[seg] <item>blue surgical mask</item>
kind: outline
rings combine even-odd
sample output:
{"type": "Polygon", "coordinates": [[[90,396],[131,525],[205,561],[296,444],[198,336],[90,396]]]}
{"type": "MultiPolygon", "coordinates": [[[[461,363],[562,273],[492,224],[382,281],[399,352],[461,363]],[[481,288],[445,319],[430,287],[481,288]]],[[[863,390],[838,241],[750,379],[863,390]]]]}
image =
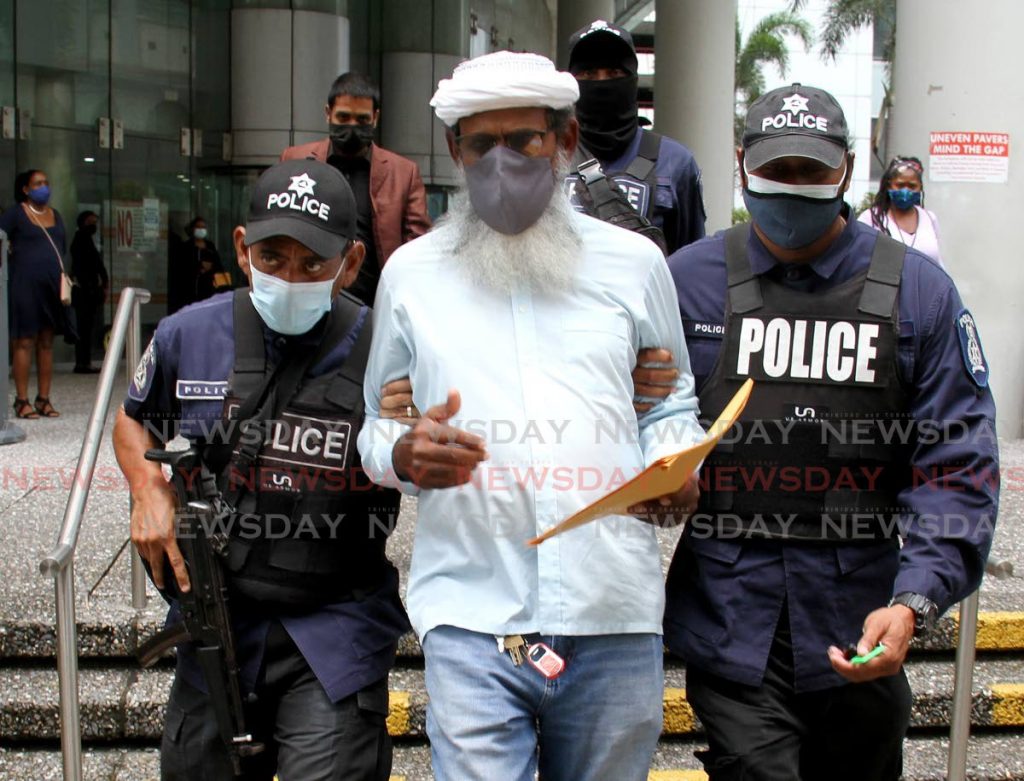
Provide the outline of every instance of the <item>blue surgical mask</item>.
{"type": "Polygon", "coordinates": [[[778,182],[747,174],[748,187],[743,189],[743,200],[754,224],[774,243],[786,249],[797,249],[810,245],[824,234],[835,221],[842,208],[842,187],[845,172],[838,185],[795,185],[778,182]]]}
{"type": "Polygon", "coordinates": [[[208,235],[208,230],[205,228],[196,228],[193,232],[194,238],[202,240],[206,239],[208,235]]]}
{"type": "Polygon", "coordinates": [[[920,191],[905,188],[901,189],[890,189],[888,193],[890,201],[895,208],[902,211],[908,210],[921,203],[922,192],[920,191]]]}
{"type": "Polygon", "coordinates": [[[29,199],[38,205],[43,205],[47,204],[50,198],[51,194],[50,188],[46,185],[43,185],[29,190],[27,194],[29,199]]]}
{"type": "Polygon", "coordinates": [[[318,282],[292,283],[258,270],[252,263],[250,249],[249,258],[252,286],[250,297],[257,312],[271,330],[282,335],[297,335],[309,332],[332,307],[332,290],[335,282],[344,268],[344,261],[333,279],[318,282]]]}

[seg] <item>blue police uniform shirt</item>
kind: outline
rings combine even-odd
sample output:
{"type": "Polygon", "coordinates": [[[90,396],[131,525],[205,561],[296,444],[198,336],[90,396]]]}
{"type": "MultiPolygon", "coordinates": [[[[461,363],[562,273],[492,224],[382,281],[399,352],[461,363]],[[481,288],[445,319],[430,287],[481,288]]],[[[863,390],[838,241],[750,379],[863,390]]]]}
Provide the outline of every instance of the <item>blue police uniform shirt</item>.
{"type": "MultiPolygon", "coordinates": [[[[897,552],[892,542],[840,545],[701,539],[686,532],[680,542],[701,562],[703,585],[683,584],[668,593],[664,633],[667,645],[689,663],[744,685],[761,685],[777,621],[786,607],[792,635],[796,691],[812,691],[846,683],[828,663],[827,647],[858,641],[866,615],[884,604],[868,604],[867,583],[875,582],[874,592],[893,582],[890,596],[909,591],[927,596],[944,611],[979,586],[991,543],[998,506],[998,448],[994,426],[995,406],[987,381],[988,371],[974,324],[948,274],[916,249],[907,249],[898,300],[899,320],[898,373],[910,389],[910,413],[916,421],[952,422],[951,437],[927,436],[923,427],[913,444],[911,464],[917,477],[900,495],[900,505],[910,509],[902,548],[897,552]]],[[[722,344],[727,284],[723,232],[671,254],[668,262],[677,290],[691,366],[698,390],[711,375],[722,344]]],[[[846,206],[847,225],[837,241],[810,264],[783,264],[775,259],[751,230],[748,250],[752,271],[804,292],[824,291],[848,280],[868,267],[877,232],[852,218],[846,206]]]]}
{"type": "MultiPolygon", "coordinates": [[[[227,292],[185,308],[162,320],[141,360],[124,403],[125,412],[162,439],[165,422],[173,425],[166,437],[172,438],[177,424],[181,435],[195,442],[221,418],[228,381],[234,365],[233,293],[227,292]]],[[[332,604],[302,615],[272,616],[244,612],[240,604],[232,604],[232,617],[243,688],[250,692],[255,686],[271,621],[279,620],[333,701],[338,701],[383,678],[393,665],[399,637],[410,628],[398,595],[397,578],[360,600],[332,604]]],[[[332,351],[311,367],[306,376],[315,377],[336,370],[344,363],[368,319],[369,309],[364,306],[354,326],[332,351]]],[[[294,339],[303,344],[317,344],[327,319],[307,334],[288,338],[264,328],[267,356],[275,364],[294,339]]],[[[206,686],[192,647],[187,644],[178,648],[178,672],[192,685],[206,692],[206,686]]],[[[168,616],[168,625],[178,620],[177,606],[173,604],[168,616]]]]}
{"type": "MultiPolygon", "coordinates": [[[[670,137],[662,135],[655,171],[657,190],[653,193],[654,209],[646,213],[651,215],[650,222],[664,232],[670,253],[705,236],[705,218],[700,169],[693,155],[687,147],[670,137]]],[[[619,159],[608,161],[600,161],[606,174],[612,178],[625,171],[638,155],[644,129],[638,127],[635,136],[619,159]]],[[[644,204],[631,199],[634,207],[641,211],[644,204]]],[[[651,193],[641,197],[652,197],[651,193]]]]}

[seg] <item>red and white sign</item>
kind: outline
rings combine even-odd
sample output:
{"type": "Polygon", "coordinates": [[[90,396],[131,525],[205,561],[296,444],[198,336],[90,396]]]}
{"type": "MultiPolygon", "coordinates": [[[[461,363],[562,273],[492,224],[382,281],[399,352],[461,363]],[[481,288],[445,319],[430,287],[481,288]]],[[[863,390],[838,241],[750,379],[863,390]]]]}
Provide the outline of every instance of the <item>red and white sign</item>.
{"type": "Polygon", "coordinates": [[[965,182],[1004,183],[1008,181],[1009,161],[1009,134],[997,132],[955,131],[932,131],[930,135],[930,156],[928,174],[930,180],[938,182],[965,182]]]}

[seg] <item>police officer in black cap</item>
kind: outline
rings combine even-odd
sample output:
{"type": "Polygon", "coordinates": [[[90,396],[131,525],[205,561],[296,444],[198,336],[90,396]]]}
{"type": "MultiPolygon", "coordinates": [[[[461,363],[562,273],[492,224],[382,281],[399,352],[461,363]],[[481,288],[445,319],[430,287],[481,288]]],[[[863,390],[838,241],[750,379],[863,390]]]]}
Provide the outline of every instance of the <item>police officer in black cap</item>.
{"type": "Polygon", "coordinates": [[[715,414],[748,377],[756,384],[739,424],[706,460],[700,477],[701,499],[680,540],[667,579],[665,642],[687,664],[687,697],[705,728],[711,749],[702,758],[712,781],[812,779],[894,781],[901,775],[903,737],[910,720],[911,694],[902,667],[910,640],[933,627],[938,616],[979,586],[991,543],[998,502],[998,454],[988,368],[974,321],[946,272],[924,255],[857,222],[843,199],[854,170],[845,117],[833,95],[796,83],[767,93],[750,107],[738,160],[745,202],[753,220],[682,249],[669,258],[702,411],[715,414]]]}
{"type": "Polygon", "coordinates": [[[669,253],[705,236],[705,216],[699,167],[690,150],[675,140],[640,127],[638,115],[638,61],[632,38],[628,31],[604,20],[597,20],[573,33],[570,39],[569,70],[579,81],[580,96],[575,108],[580,127],[580,142],[573,162],[575,167],[590,158],[597,158],[605,175],[617,183],[632,206],[662,232],[669,253]]]}
{"type": "MultiPolygon", "coordinates": [[[[398,596],[398,573],[385,556],[385,541],[399,510],[396,493],[376,491],[362,478],[355,438],[362,422],[362,380],[371,334],[370,310],[340,291],[356,279],[365,250],[356,237],[356,204],[347,182],[336,169],[311,159],[276,164],[262,175],[254,187],[247,224],[234,230],[236,258],[251,288],[217,295],[162,320],[136,371],[114,431],[115,450],[133,496],[131,539],[149,564],[157,587],[194,588],[174,535],[175,496],[156,464],[143,458],[146,451],[180,434],[209,453],[208,462],[238,513],[224,521],[230,536],[225,560],[247,727],[266,749],[242,760],[243,779],[269,781],[273,776],[306,781],[377,781],[390,777],[391,747],[385,723],[388,710],[387,675],[408,622],[398,596]],[[225,431],[233,431],[232,413],[251,407],[252,398],[259,399],[257,418],[276,411],[252,463],[240,460],[246,445],[224,452],[225,431]],[[279,376],[300,378],[287,393],[279,376]]],[[[167,781],[233,777],[193,645],[180,645],[161,747],[162,778],[167,781]]]]}

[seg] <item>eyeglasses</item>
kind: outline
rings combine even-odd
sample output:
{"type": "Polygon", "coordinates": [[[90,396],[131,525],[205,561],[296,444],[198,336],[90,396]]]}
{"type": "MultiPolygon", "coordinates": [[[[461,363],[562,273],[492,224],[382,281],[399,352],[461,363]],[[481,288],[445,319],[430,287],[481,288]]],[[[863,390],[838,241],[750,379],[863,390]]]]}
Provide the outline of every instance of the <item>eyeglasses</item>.
{"type": "Polygon", "coordinates": [[[487,133],[476,133],[457,136],[455,142],[463,156],[473,158],[478,158],[483,156],[498,144],[502,144],[511,150],[529,157],[539,156],[543,149],[545,136],[552,131],[548,129],[542,130],[525,128],[498,135],[487,133]]]}

